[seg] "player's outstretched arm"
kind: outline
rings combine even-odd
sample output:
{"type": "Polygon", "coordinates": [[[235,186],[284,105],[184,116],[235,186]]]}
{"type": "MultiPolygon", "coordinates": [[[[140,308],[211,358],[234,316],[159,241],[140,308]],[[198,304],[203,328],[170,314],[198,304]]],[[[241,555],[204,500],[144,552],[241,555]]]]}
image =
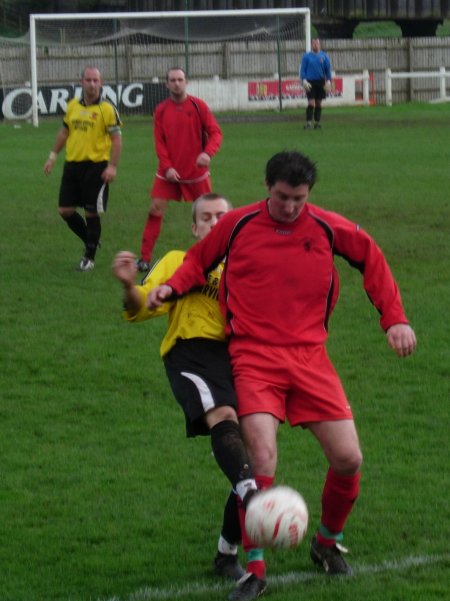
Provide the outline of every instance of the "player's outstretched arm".
{"type": "Polygon", "coordinates": [[[158,307],[162,306],[163,303],[170,298],[173,293],[173,289],[168,284],[163,284],[151,289],[147,297],[147,308],[150,310],[156,309],[158,307]]]}
{"type": "Polygon", "coordinates": [[[411,354],[415,351],[417,343],[416,336],[413,329],[408,324],[395,324],[388,329],[386,333],[388,344],[396,353],[400,357],[405,357],[411,354]]]}

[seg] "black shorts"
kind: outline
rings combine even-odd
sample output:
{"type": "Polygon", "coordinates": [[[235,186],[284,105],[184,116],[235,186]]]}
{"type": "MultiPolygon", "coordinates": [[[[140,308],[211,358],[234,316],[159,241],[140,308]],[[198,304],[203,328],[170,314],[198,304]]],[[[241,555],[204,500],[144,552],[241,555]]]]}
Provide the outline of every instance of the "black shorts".
{"type": "Polygon", "coordinates": [[[308,100],[324,100],[326,97],[325,85],[326,81],[322,79],[318,80],[308,80],[312,87],[310,91],[308,91],[306,95],[308,100]]]}
{"type": "Polygon", "coordinates": [[[209,430],[203,418],[208,411],[219,406],[230,406],[236,409],[237,403],[233,383],[227,347],[227,343],[207,339],[196,338],[188,340],[180,340],[163,359],[166,371],[174,396],[184,411],[186,423],[186,436],[209,435],[209,430]]]}
{"type": "Polygon", "coordinates": [[[108,198],[108,184],[103,181],[101,176],[107,165],[107,161],[96,163],[91,161],[71,162],[65,161],[64,168],[60,187],[59,198],[59,207],[82,207],[89,212],[98,213],[102,213],[106,211],[108,198]]]}

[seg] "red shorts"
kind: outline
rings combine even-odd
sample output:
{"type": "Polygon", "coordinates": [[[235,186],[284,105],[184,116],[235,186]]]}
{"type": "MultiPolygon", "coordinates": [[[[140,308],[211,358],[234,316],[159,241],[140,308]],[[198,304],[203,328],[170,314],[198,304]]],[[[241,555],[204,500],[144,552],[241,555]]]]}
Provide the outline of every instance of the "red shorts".
{"type": "Polygon", "coordinates": [[[345,419],[353,419],[352,412],[341,383],[323,345],[301,345],[293,347],[278,347],[231,338],[229,346],[235,386],[238,399],[238,416],[256,413],[270,413],[283,423],[287,419],[292,426],[314,422],[331,421],[345,419]]]}
{"type": "Polygon", "coordinates": [[[200,181],[187,183],[173,183],[159,177],[155,177],[150,194],[151,198],[156,198],[160,199],[192,202],[202,195],[211,192],[211,181],[209,176],[200,181]]]}

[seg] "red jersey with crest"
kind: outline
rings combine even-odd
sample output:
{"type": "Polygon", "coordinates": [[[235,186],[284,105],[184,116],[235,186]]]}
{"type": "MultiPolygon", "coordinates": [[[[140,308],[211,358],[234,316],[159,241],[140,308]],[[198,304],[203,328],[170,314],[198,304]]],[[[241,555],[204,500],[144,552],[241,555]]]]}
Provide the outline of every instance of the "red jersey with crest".
{"type": "Polygon", "coordinates": [[[157,173],[158,177],[165,178],[166,171],[170,168],[175,168],[178,172],[183,183],[191,183],[202,180],[208,175],[209,171],[207,167],[197,167],[195,163],[199,154],[205,152],[211,157],[215,155],[222,143],[222,132],[213,114],[206,103],[201,99],[188,95],[184,102],[178,104],[169,98],[159,104],[154,112],[154,133],[155,149],[159,162],[157,173]]]}
{"type": "Polygon", "coordinates": [[[205,283],[205,274],[226,256],[226,261],[220,287],[220,301],[226,320],[228,334],[274,345],[322,344],[326,339],[328,320],[339,294],[339,279],[334,263],[334,255],[341,256],[362,273],[364,289],[381,316],[380,322],[384,331],[394,324],[408,323],[402,305],[399,290],[382,252],[373,239],[356,224],[337,214],[307,203],[294,223],[280,223],[273,220],[268,211],[267,199],[257,203],[233,210],[222,217],[205,239],[194,245],[188,252],[182,265],[167,282],[177,294],[183,294],[192,288],[205,283]]]}

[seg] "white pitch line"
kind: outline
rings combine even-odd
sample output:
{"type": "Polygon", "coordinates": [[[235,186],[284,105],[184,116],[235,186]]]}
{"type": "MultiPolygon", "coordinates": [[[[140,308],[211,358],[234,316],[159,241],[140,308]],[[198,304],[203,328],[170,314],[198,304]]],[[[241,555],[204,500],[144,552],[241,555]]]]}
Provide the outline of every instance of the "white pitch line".
{"type": "MultiPolygon", "coordinates": [[[[198,583],[192,583],[184,586],[164,588],[146,587],[140,589],[125,598],[111,597],[101,601],[153,601],[181,599],[188,595],[203,595],[232,590],[232,585],[221,582],[216,584],[198,583]]],[[[400,571],[414,567],[439,563],[450,559],[450,554],[441,554],[443,555],[414,556],[394,561],[386,561],[376,565],[362,565],[353,567],[355,575],[360,575],[384,572],[393,572],[400,571]]],[[[301,583],[318,579],[323,579],[323,573],[317,572],[291,572],[283,575],[268,577],[268,584],[277,585],[301,583]]]]}

